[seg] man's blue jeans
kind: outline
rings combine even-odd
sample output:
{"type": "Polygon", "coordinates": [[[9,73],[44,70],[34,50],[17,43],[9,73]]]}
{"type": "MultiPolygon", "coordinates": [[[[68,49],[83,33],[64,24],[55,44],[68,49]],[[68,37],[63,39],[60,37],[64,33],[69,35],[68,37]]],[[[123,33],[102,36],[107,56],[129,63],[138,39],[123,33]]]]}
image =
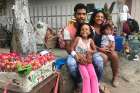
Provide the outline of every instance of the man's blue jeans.
{"type": "MultiPolygon", "coordinates": [[[[81,79],[80,74],[78,70],[77,62],[76,61],[74,57],[70,55],[68,55],[66,65],[67,63],[68,68],[73,79],[75,83],[79,83],[81,79]]],[[[99,81],[101,81],[101,80],[103,76],[103,58],[99,55],[101,54],[97,52],[97,54],[96,52],[93,56],[93,63],[97,76],[99,81]]]]}
{"type": "Polygon", "coordinates": [[[75,85],[77,86],[77,84],[81,82],[81,77],[79,72],[78,69],[77,63],[75,59],[72,55],[68,55],[66,63],[69,71],[71,75],[73,80],[74,80],[75,85]]]}

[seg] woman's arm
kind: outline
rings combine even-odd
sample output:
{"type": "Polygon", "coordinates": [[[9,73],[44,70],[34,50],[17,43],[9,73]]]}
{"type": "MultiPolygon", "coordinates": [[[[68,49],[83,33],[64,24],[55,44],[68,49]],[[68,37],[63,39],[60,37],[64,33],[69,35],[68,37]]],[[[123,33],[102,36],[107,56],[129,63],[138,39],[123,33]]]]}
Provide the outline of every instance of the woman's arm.
{"type": "Polygon", "coordinates": [[[97,47],[97,50],[101,52],[106,53],[108,50],[108,48],[103,48],[97,47]]]}
{"type": "Polygon", "coordinates": [[[110,46],[109,48],[111,48],[108,50],[114,51],[115,49],[115,39],[113,35],[110,35],[108,36],[110,41],[109,40],[110,44],[109,42],[110,46]]]}
{"type": "Polygon", "coordinates": [[[97,50],[101,52],[105,52],[104,53],[109,49],[107,48],[101,48],[95,45],[94,41],[92,39],[91,44],[92,51],[91,52],[93,53],[97,51],[97,50]]]}
{"type": "Polygon", "coordinates": [[[115,50],[115,42],[113,41],[112,40],[110,50],[113,51],[115,50]]]}

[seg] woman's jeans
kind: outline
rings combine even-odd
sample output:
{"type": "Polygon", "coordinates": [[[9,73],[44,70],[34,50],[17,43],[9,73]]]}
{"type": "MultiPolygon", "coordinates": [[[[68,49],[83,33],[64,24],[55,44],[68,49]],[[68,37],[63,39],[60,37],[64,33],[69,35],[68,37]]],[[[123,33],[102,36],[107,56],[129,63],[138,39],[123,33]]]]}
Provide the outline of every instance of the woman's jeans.
{"type": "MultiPolygon", "coordinates": [[[[71,75],[73,79],[76,84],[79,83],[80,83],[81,80],[80,73],[79,74],[77,63],[74,57],[70,55],[68,55],[66,63],[70,72],[71,75]]],[[[98,53],[94,53],[93,56],[93,63],[97,77],[98,77],[98,81],[102,81],[101,80],[103,76],[103,59],[100,55],[100,53],[96,52],[98,53]]]]}
{"type": "Polygon", "coordinates": [[[104,64],[103,60],[104,61],[102,57],[99,52],[95,53],[93,55],[93,63],[96,74],[98,78],[99,83],[103,78],[103,71],[104,67],[103,69],[104,65],[103,62],[104,64]]]}

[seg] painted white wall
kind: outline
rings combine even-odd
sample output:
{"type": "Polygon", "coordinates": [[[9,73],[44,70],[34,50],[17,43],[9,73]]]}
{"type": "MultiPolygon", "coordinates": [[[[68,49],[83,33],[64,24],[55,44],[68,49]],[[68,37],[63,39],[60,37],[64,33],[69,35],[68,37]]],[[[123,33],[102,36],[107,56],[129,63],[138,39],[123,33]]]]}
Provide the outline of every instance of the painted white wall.
{"type": "MultiPolygon", "coordinates": [[[[82,3],[86,4],[91,3],[95,3],[95,7],[98,8],[102,8],[103,7],[105,2],[108,2],[106,3],[110,4],[114,1],[117,1],[115,0],[29,0],[29,2],[32,8],[33,7],[42,7],[46,8],[47,7],[49,11],[48,12],[47,14],[50,15],[51,14],[51,7],[53,7],[52,11],[53,10],[52,14],[56,13],[55,12],[55,7],[59,7],[57,9],[57,13],[58,15],[61,14],[60,10],[61,12],[60,8],[64,8],[62,10],[63,12],[61,13],[64,14],[66,13],[64,11],[67,10],[66,14],[67,13],[68,14],[72,14],[73,13],[73,9],[76,4],[78,3],[82,3]]],[[[46,11],[44,11],[44,14],[46,14],[46,11]]],[[[41,14],[41,11],[40,12],[41,14]]]]}

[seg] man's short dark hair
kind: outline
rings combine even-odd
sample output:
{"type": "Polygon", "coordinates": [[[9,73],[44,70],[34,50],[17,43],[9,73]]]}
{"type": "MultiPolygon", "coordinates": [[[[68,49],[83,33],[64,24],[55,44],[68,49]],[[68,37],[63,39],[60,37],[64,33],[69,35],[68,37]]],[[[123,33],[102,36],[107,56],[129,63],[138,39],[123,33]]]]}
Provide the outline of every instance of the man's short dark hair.
{"type": "Polygon", "coordinates": [[[79,2],[76,6],[75,4],[74,11],[76,13],[78,9],[85,9],[87,13],[87,8],[84,4],[80,3],[79,2]]]}

